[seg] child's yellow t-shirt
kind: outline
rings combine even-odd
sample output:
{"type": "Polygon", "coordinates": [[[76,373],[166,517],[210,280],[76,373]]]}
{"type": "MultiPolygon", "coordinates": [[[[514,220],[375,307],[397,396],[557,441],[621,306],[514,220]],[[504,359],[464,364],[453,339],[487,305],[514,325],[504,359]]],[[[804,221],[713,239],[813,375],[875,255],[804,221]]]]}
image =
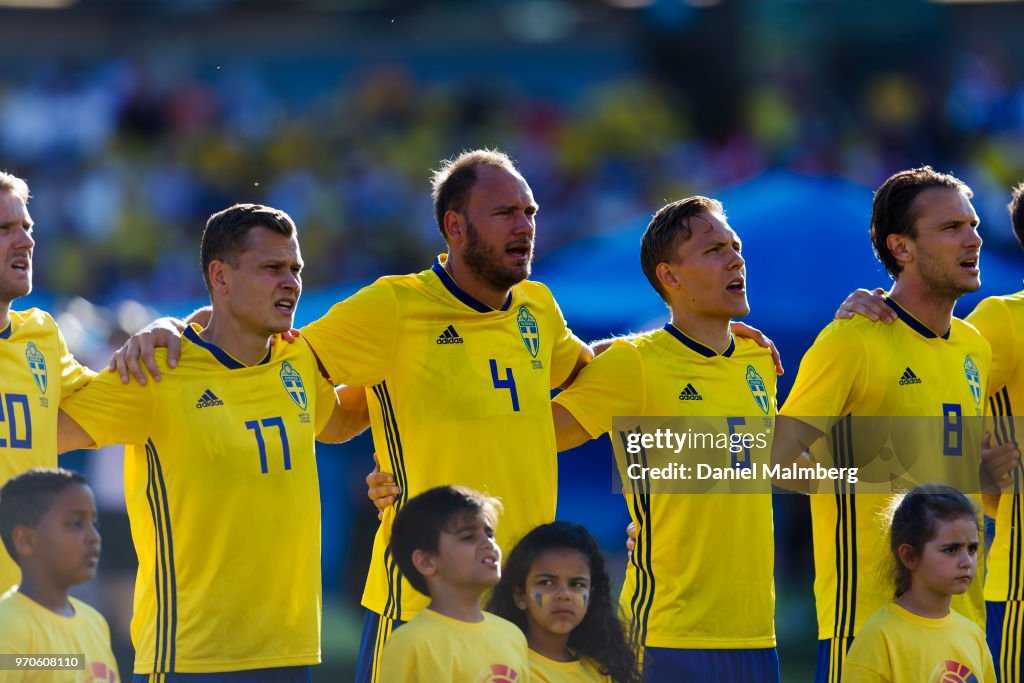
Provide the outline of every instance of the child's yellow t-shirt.
{"type": "Polygon", "coordinates": [[[510,622],[485,612],[481,622],[471,623],[453,619],[426,608],[406,624],[396,629],[382,652],[379,680],[386,683],[400,683],[448,681],[463,681],[470,683],[489,681],[514,681],[518,683],[529,680],[528,650],[525,637],[519,628],[510,622]]]}
{"type": "Polygon", "coordinates": [[[895,604],[891,604],[875,612],[866,622],[850,648],[843,668],[842,683],[874,683],[910,681],[925,683],[938,683],[954,680],[995,683],[994,664],[983,632],[975,623],[953,610],[940,619],[921,617],[895,604]]]}
{"type": "Polygon", "coordinates": [[[111,650],[108,622],[94,608],[74,598],[69,598],[75,614],[69,617],[56,614],[12,588],[0,598],[0,653],[22,656],[43,655],[73,655],[82,657],[82,668],[77,670],[35,669],[5,670],[0,678],[7,683],[116,683],[119,679],[116,661],[111,650]]]}

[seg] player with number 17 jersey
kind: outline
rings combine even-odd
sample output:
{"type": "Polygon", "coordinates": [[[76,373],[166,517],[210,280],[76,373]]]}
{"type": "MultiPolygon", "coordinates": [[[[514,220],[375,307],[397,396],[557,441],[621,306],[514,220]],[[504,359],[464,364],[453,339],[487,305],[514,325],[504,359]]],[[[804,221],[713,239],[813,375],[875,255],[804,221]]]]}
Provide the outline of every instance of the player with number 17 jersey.
{"type": "Polygon", "coordinates": [[[125,489],[134,544],[139,557],[132,625],[136,673],[210,673],[311,665],[320,662],[320,503],[313,439],[330,419],[336,402],[334,388],[322,376],[308,344],[275,342],[260,363],[247,367],[217,346],[202,340],[195,325],[184,330],[180,362],[173,371],[167,369],[165,349],[155,352],[164,378],[159,382],[121,384],[116,374],[104,373],[60,406],[99,446],[126,442],[125,489]]]}
{"type": "Polygon", "coordinates": [[[384,277],[332,308],[325,317],[301,330],[335,382],[366,386],[374,444],[382,471],[393,473],[402,493],[397,503],[386,511],[377,532],[362,604],[374,613],[405,622],[426,606],[426,599],[405,582],[387,551],[393,517],[407,499],[437,485],[461,484],[500,498],[505,507],[496,531],[501,547],[508,548],[530,528],[554,520],[557,483],[556,441],[551,417],[550,390],[567,380],[581,353],[582,343],[569,330],[549,290],[540,283],[524,280],[515,285],[501,309],[493,309],[464,292],[444,269],[445,255],[440,255],[432,268],[412,275],[384,277]]]}

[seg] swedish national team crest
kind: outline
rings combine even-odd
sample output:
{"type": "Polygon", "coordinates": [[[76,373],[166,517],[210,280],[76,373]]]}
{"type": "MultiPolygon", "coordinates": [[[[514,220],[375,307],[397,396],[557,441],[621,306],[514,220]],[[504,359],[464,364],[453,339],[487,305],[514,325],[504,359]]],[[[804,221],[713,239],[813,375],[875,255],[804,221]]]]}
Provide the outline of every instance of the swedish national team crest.
{"type": "Polygon", "coordinates": [[[746,381],[755,401],[765,414],[769,414],[771,406],[771,402],[764,383],[763,379],[752,365],[748,365],[746,372],[746,381]]]}
{"type": "Polygon", "coordinates": [[[290,363],[286,361],[281,364],[280,377],[285,388],[291,399],[298,405],[301,410],[306,410],[308,403],[307,396],[300,373],[296,371],[290,363]]]}
{"type": "Polygon", "coordinates": [[[540,342],[539,327],[537,320],[530,312],[526,306],[520,306],[517,316],[517,321],[521,335],[526,346],[532,357],[536,358],[539,351],[540,342]]]}
{"type": "Polygon", "coordinates": [[[30,371],[40,391],[45,394],[47,389],[48,379],[48,375],[44,356],[33,342],[29,342],[26,349],[26,357],[30,371]]]}
{"type": "Polygon", "coordinates": [[[964,367],[965,375],[973,397],[976,404],[980,404],[981,398],[980,372],[977,366],[969,355],[965,359],[964,367]]]}

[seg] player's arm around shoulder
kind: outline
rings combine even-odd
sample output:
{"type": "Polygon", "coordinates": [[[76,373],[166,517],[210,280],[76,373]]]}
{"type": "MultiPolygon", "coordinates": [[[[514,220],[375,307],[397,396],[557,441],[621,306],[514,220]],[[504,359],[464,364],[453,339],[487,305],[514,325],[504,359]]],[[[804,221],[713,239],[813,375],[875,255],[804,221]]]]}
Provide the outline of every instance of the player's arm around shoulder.
{"type": "Polygon", "coordinates": [[[340,384],[335,390],[335,399],[330,417],[325,427],[318,432],[316,439],[324,443],[339,443],[347,441],[361,434],[369,425],[369,411],[364,387],[353,387],[340,384]]]}
{"type": "Polygon", "coordinates": [[[595,358],[597,352],[589,345],[581,341],[578,355],[574,365],[566,379],[558,388],[565,389],[571,385],[578,375],[581,370],[595,358]]]}
{"type": "Polygon", "coordinates": [[[333,306],[323,317],[301,328],[302,336],[314,350],[325,371],[334,381],[352,385],[370,385],[379,381],[392,366],[400,337],[399,331],[403,316],[403,307],[399,301],[400,278],[389,277],[380,279],[333,306]]]}
{"type": "Polygon", "coordinates": [[[614,341],[605,351],[588,363],[570,385],[552,401],[552,417],[555,425],[557,449],[561,451],[573,448],[610,430],[612,416],[638,414],[643,410],[639,399],[643,394],[643,370],[638,351],[631,341],[620,339],[614,341]]]}
{"type": "MultiPolygon", "coordinates": [[[[140,384],[133,382],[124,385],[116,374],[101,373],[80,390],[62,399],[58,421],[58,452],[64,452],[81,448],[88,448],[117,443],[137,443],[145,440],[157,412],[156,407],[158,400],[156,396],[158,383],[140,384]]],[[[167,349],[157,349],[154,361],[163,369],[168,369],[167,349]]]]}

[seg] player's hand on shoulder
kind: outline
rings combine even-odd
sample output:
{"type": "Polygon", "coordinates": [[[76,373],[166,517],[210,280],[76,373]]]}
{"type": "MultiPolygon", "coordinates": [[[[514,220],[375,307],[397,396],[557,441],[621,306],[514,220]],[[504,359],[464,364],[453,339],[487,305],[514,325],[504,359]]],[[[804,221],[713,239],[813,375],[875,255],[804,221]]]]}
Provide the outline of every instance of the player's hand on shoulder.
{"type": "Polygon", "coordinates": [[[850,294],[837,310],[835,315],[835,319],[850,319],[858,315],[865,317],[875,322],[881,321],[887,323],[893,323],[897,317],[895,312],[885,301],[886,290],[879,288],[870,291],[860,288],[850,294]]]}
{"type": "Polygon", "coordinates": [[[627,537],[626,542],[627,555],[630,557],[635,549],[637,536],[636,527],[634,522],[630,522],[626,528],[626,533],[627,537]]]}
{"type": "Polygon", "coordinates": [[[393,474],[381,472],[376,453],[374,453],[375,468],[365,477],[368,488],[367,495],[378,510],[378,519],[382,519],[384,510],[394,504],[401,491],[400,487],[396,486],[393,474]]]}
{"type": "Polygon", "coordinates": [[[781,357],[776,347],[772,341],[758,329],[738,321],[732,321],[730,324],[730,331],[736,336],[753,340],[760,346],[770,349],[775,366],[777,375],[784,375],[784,369],[781,362],[781,357]]]}
{"type": "Polygon", "coordinates": [[[154,349],[159,348],[168,348],[167,363],[170,368],[174,368],[180,356],[181,348],[181,335],[185,327],[183,321],[173,318],[166,317],[157,319],[129,338],[112,356],[108,365],[108,371],[118,373],[123,384],[127,384],[132,376],[142,386],[148,382],[143,366],[156,381],[160,381],[162,377],[154,357],[154,349]]]}

